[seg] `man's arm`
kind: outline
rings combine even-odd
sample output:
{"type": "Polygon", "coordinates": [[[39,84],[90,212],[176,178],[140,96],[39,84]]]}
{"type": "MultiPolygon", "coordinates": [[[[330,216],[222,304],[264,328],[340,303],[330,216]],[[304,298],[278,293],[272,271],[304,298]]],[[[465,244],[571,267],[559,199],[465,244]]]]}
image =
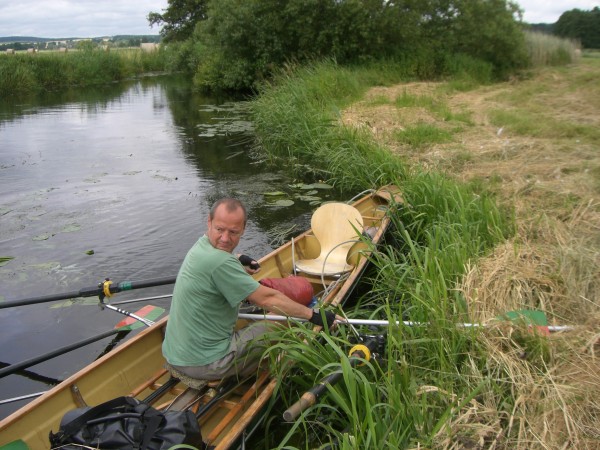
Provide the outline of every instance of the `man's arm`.
{"type": "Polygon", "coordinates": [[[248,296],[248,300],[252,303],[275,314],[279,314],[308,320],[312,318],[313,310],[292,300],[279,291],[262,285],[260,285],[253,293],[248,296]]]}

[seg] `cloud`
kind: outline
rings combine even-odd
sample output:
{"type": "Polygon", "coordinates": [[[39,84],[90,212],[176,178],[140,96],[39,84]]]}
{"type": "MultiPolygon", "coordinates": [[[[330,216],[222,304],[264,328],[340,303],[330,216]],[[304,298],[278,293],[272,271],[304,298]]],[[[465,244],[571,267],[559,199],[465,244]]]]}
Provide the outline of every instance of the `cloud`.
{"type": "Polygon", "coordinates": [[[555,23],[564,12],[569,11],[573,9],[590,10],[597,6],[600,6],[600,1],[596,0],[555,0],[551,1],[545,0],[517,0],[517,2],[524,11],[524,16],[523,20],[528,23],[555,23]]]}
{"type": "MultiPolygon", "coordinates": [[[[161,12],[168,7],[168,0],[54,0],[50,1],[34,0],[5,0],[0,3],[0,36],[73,37],[85,37],[108,36],[119,34],[158,34],[160,28],[148,26],[147,16],[149,12],[161,12]]],[[[516,0],[524,11],[524,21],[531,23],[555,23],[563,12],[576,8],[589,11],[600,4],[600,0],[516,0]]]]}
{"type": "Polygon", "coordinates": [[[161,12],[168,6],[167,0],[145,0],[141,1],[121,0],[104,1],[98,0],[85,0],[81,1],[63,0],[46,1],[32,0],[21,0],[17,2],[4,2],[0,9],[0,36],[73,37],[89,37],[120,34],[158,34],[158,27],[150,28],[147,19],[148,13],[152,11],[161,12]]]}

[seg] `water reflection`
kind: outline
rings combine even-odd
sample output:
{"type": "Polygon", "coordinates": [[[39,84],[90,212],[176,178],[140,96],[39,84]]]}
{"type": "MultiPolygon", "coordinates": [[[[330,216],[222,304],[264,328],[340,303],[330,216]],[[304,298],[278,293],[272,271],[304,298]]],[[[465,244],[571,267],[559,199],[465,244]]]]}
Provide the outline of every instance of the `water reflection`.
{"type": "MultiPolygon", "coordinates": [[[[204,231],[208,208],[214,200],[224,195],[238,196],[247,204],[250,215],[247,232],[238,250],[258,257],[271,251],[269,232],[278,227],[298,223],[301,229],[308,224],[312,205],[298,200],[291,209],[269,206],[262,193],[277,190],[288,190],[293,181],[284,170],[273,172],[251,158],[249,150],[250,134],[232,130],[243,121],[242,112],[231,108],[231,99],[208,98],[192,92],[186,79],[175,77],[157,77],[94,88],[55,93],[19,101],[0,101],[0,255],[15,258],[0,268],[0,301],[71,291],[94,285],[107,276],[117,282],[174,276],[189,247],[204,231]],[[233,126],[221,127],[226,118],[233,126]]],[[[0,363],[15,363],[111,329],[121,318],[117,314],[86,304],[55,308],[50,303],[0,310],[3,345],[0,354],[0,363]]],[[[93,360],[108,343],[102,341],[30,368],[42,377],[62,379],[93,360]]],[[[42,391],[45,386],[38,380],[12,374],[0,382],[0,399],[42,391]]],[[[1,417],[22,404],[0,405],[1,417]]],[[[170,288],[156,288],[152,293],[168,292],[170,288]]],[[[168,300],[152,303],[168,308],[168,300]]],[[[128,293],[119,299],[135,297],[139,293],[128,293]]],[[[327,190],[325,199],[334,194],[327,190]]]]}

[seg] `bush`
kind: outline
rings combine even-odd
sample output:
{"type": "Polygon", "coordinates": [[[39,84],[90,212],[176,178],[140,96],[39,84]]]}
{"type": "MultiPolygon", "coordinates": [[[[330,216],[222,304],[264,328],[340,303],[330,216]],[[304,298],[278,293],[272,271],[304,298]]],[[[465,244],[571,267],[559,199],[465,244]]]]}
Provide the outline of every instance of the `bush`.
{"type": "Polygon", "coordinates": [[[461,54],[473,61],[484,61],[488,66],[480,65],[480,77],[504,77],[513,71],[526,65],[523,32],[514,17],[515,11],[513,4],[504,0],[467,0],[449,3],[443,0],[423,2],[402,1],[398,2],[345,0],[341,1],[303,0],[212,0],[209,5],[208,19],[198,23],[193,38],[200,45],[201,57],[195,79],[200,87],[208,89],[255,89],[279,69],[292,61],[301,64],[328,58],[344,65],[364,64],[374,61],[389,60],[402,61],[407,65],[406,71],[421,79],[431,79],[452,68],[444,66],[449,55],[461,54]]]}

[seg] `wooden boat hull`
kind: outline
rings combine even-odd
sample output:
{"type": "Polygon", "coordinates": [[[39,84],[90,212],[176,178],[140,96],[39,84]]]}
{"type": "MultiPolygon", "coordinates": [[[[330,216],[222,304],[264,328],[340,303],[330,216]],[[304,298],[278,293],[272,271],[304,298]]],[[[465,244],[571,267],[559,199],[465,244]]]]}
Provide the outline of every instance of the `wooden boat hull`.
{"type": "MultiPolygon", "coordinates": [[[[61,417],[69,410],[88,405],[95,405],[120,396],[129,395],[144,399],[165,384],[170,377],[161,352],[161,347],[168,318],[164,318],[96,361],[0,422],[0,446],[19,440],[23,441],[30,449],[49,449],[48,433],[58,430],[61,417]]],[[[204,440],[217,449],[232,449],[243,439],[244,433],[255,422],[270,400],[278,381],[265,373],[240,385],[213,406],[199,419],[204,440]]],[[[320,250],[318,242],[309,230],[259,260],[261,269],[256,279],[285,277],[293,272],[293,263],[298,257],[309,258],[317,256],[320,250]]],[[[390,222],[386,212],[391,203],[401,203],[399,188],[389,186],[362,197],[352,204],[361,212],[366,227],[372,227],[374,232],[371,240],[375,243],[381,242],[390,222]]],[[[349,259],[355,266],[344,282],[329,284],[325,294],[321,301],[334,304],[343,303],[359,280],[368,262],[365,253],[370,247],[363,242],[357,242],[349,253],[349,259]]],[[[171,388],[152,404],[158,408],[166,407],[184,394],[190,395],[190,390],[180,383],[171,388]]],[[[198,408],[210,401],[215,389],[207,388],[199,393],[198,408]]],[[[323,279],[308,276],[316,291],[321,291],[323,279]]],[[[238,327],[245,325],[245,321],[239,321],[238,327]]]]}

